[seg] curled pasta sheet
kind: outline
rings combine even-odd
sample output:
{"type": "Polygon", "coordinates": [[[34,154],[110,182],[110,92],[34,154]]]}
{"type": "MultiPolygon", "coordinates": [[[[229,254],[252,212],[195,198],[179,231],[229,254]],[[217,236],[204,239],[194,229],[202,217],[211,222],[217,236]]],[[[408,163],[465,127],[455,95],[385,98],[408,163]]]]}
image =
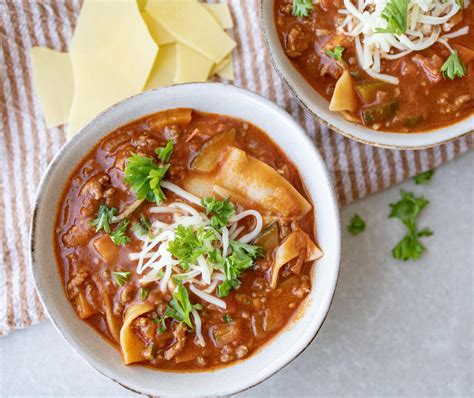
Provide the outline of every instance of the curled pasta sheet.
{"type": "Polygon", "coordinates": [[[330,111],[356,111],[358,104],[357,97],[354,90],[353,81],[348,70],[346,70],[337,81],[331,101],[329,107],[330,111]]]}
{"type": "Polygon", "coordinates": [[[275,254],[275,258],[271,273],[271,287],[275,289],[277,285],[279,272],[282,267],[290,261],[298,257],[304,249],[306,252],[306,257],[303,262],[314,261],[322,257],[323,253],[315,243],[310,238],[305,232],[300,229],[297,229],[290,234],[278,248],[275,254]]]}
{"type": "Polygon", "coordinates": [[[132,322],[138,317],[154,309],[154,305],[150,303],[140,303],[138,304],[134,304],[129,307],[126,312],[123,325],[120,331],[120,343],[124,364],[128,365],[135,362],[144,361],[143,352],[146,347],[144,342],[134,332],[131,328],[132,322]]]}
{"type": "Polygon", "coordinates": [[[237,148],[232,146],[227,149],[227,153],[215,171],[210,173],[192,172],[187,175],[184,180],[184,188],[195,195],[201,197],[212,196],[216,185],[236,194],[230,198],[238,204],[239,198],[244,197],[258,205],[261,209],[270,213],[286,217],[300,217],[309,212],[312,207],[299,192],[284,178],[275,170],[263,162],[249,155],[237,148]]]}
{"type": "Polygon", "coordinates": [[[119,341],[119,333],[121,324],[121,320],[115,316],[113,312],[113,308],[111,300],[103,283],[99,278],[95,278],[95,282],[101,294],[102,300],[102,309],[105,315],[108,328],[110,333],[114,340],[118,343],[119,341]]]}

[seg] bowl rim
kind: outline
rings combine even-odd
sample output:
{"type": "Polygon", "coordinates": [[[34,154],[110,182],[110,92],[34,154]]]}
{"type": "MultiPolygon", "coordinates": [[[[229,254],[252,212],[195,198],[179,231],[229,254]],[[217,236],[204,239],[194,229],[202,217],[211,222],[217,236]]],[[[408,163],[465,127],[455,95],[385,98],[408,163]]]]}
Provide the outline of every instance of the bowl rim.
{"type": "MultiPolygon", "coordinates": [[[[271,10],[271,26],[267,24],[266,15],[267,13],[265,5],[271,1],[273,5],[275,0],[260,0],[259,9],[259,20],[262,31],[265,44],[271,63],[275,70],[299,105],[312,117],[325,126],[347,138],[352,139],[358,142],[380,148],[402,150],[419,150],[431,148],[448,143],[474,133],[474,114],[469,115],[453,124],[430,130],[410,133],[406,133],[389,131],[380,131],[380,134],[393,134],[399,137],[410,136],[425,137],[437,132],[451,128],[456,128],[459,123],[472,119],[473,123],[472,127],[456,135],[443,139],[433,139],[429,142],[418,144],[405,145],[384,143],[365,138],[350,133],[332,123],[319,114],[318,105],[310,103],[304,99],[298,87],[290,81],[290,71],[277,60],[274,50],[281,47],[280,43],[274,43],[268,31],[274,26],[273,6],[271,10]]],[[[377,131],[358,124],[359,127],[369,132],[377,131]]],[[[292,70],[306,80],[297,69],[292,66],[292,70]]],[[[341,117],[334,112],[336,118],[342,118],[341,117]]],[[[313,89],[318,96],[322,97],[317,91],[313,89]]]]}
{"type": "MultiPolygon", "coordinates": [[[[335,268],[335,275],[328,286],[330,290],[330,296],[327,304],[323,307],[324,315],[308,342],[302,347],[297,349],[288,360],[274,367],[261,372],[259,376],[250,383],[243,382],[241,387],[237,390],[228,393],[235,394],[249,389],[263,382],[281,370],[303,353],[314,340],[321,329],[329,313],[334,297],[340,272],[341,250],[341,231],[339,207],[333,181],[320,153],[303,129],[288,112],[266,98],[248,90],[235,86],[217,82],[207,82],[205,83],[187,83],[166,87],[159,88],[140,93],[122,100],[106,109],[85,125],[70,139],[63,145],[48,165],[37,189],[29,231],[29,269],[32,276],[37,293],[50,321],[61,336],[78,355],[84,361],[99,374],[129,390],[142,395],[149,395],[148,392],[138,390],[117,379],[112,370],[99,369],[80,348],[68,331],[63,330],[59,321],[51,315],[47,305],[48,299],[42,289],[39,275],[41,267],[36,267],[37,260],[35,255],[39,247],[37,230],[39,222],[39,210],[47,190],[47,184],[61,161],[69,156],[70,150],[97,121],[108,116],[115,108],[123,106],[141,96],[149,95],[153,92],[158,93],[165,93],[187,85],[192,91],[207,86],[217,87],[217,89],[230,90],[230,94],[236,93],[244,98],[248,96],[258,101],[292,123],[296,134],[300,135],[309,147],[312,154],[317,160],[320,168],[327,182],[329,205],[332,209],[334,218],[337,222],[333,226],[333,230],[335,246],[333,252],[335,262],[330,264],[335,268]]],[[[259,348],[263,351],[272,345],[271,340],[259,348]]],[[[87,145],[92,148],[102,137],[87,145]]],[[[286,153],[285,149],[276,142],[279,148],[286,153]]],[[[272,134],[265,132],[273,140],[272,134]]],[[[242,114],[241,119],[247,120],[242,114]]],[[[133,117],[128,121],[134,121],[133,117]]]]}

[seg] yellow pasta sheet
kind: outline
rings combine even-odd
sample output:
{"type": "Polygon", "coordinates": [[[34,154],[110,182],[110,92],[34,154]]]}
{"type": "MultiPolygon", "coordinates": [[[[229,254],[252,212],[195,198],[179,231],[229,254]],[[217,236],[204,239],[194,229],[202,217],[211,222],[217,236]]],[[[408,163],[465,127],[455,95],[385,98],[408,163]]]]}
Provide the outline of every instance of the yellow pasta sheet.
{"type": "Polygon", "coordinates": [[[176,59],[176,44],[168,44],[160,47],[159,51],[145,87],[145,90],[153,89],[174,84],[175,80],[177,60],[176,59]]]}
{"type": "Polygon", "coordinates": [[[179,42],[176,43],[177,51],[177,61],[176,68],[175,83],[202,82],[207,81],[211,69],[213,65],[213,61],[191,48],[179,42]]]}
{"type": "Polygon", "coordinates": [[[71,44],[70,49],[74,79],[74,93],[69,120],[68,135],[72,135],[98,114],[109,106],[125,98],[141,92],[144,88],[156,57],[158,47],[152,38],[142,18],[136,2],[125,0],[108,1],[98,0],[85,0],[83,4],[74,35],[71,44]]]}
{"type": "Polygon", "coordinates": [[[40,101],[47,127],[54,127],[63,124],[67,122],[73,95],[73,79],[71,62],[68,54],[46,48],[38,47],[31,48],[31,56],[33,85],[40,101]]]}
{"type": "Polygon", "coordinates": [[[146,8],[147,12],[151,15],[172,35],[179,41],[204,55],[209,58],[215,63],[219,62],[228,54],[232,51],[236,44],[222,29],[218,22],[203,6],[203,5],[193,1],[182,1],[178,2],[153,0],[148,0],[146,8]]]}

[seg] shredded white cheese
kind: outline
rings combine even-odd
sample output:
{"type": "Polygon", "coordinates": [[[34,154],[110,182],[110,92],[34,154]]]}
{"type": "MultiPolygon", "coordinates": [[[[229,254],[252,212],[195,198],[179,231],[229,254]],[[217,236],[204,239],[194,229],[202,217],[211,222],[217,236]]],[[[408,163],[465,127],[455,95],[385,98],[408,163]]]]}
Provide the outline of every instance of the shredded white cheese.
{"type": "MultiPolygon", "coordinates": [[[[174,290],[174,277],[189,286],[189,290],[201,299],[222,309],[226,309],[226,303],[214,294],[219,283],[225,280],[225,274],[220,270],[216,270],[211,263],[202,255],[198,257],[196,263],[191,265],[185,271],[181,268],[178,260],[174,258],[168,250],[168,244],[176,238],[175,230],[180,225],[185,226],[202,227],[206,229],[210,228],[210,221],[206,214],[183,202],[176,201],[165,205],[157,206],[150,208],[151,218],[155,215],[166,214],[171,215],[169,223],[152,219],[152,229],[149,236],[143,237],[136,235],[143,243],[140,252],[129,253],[129,260],[136,262],[136,273],[141,276],[140,283],[158,282],[161,291],[174,290]]],[[[261,232],[263,225],[263,217],[258,211],[250,209],[236,214],[230,217],[227,226],[214,231],[217,238],[213,245],[222,253],[223,259],[231,254],[230,240],[236,240],[242,243],[252,242],[261,232]],[[240,236],[247,228],[239,224],[247,217],[255,218],[254,227],[244,235],[240,236]]],[[[178,186],[169,182],[162,182],[162,187],[171,191],[189,202],[201,206],[201,200],[178,186]]],[[[193,317],[196,329],[196,335],[199,342],[205,344],[200,328],[200,318],[197,310],[192,310],[193,317]]]]}
{"type": "MultiPolygon", "coordinates": [[[[355,38],[355,46],[359,64],[370,76],[394,85],[400,84],[397,77],[382,73],[382,59],[392,60],[400,58],[412,52],[423,50],[438,42],[451,49],[447,41],[452,38],[467,34],[469,30],[468,26],[451,33],[443,34],[443,32],[449,32],[454,25],[448,22],[461,8],[456,0],[410,0],[408,5],[407,26],[407,31],[401,35],[389,33],[377,33],[377,29],[386,29],[388,21],[381,16],[389,0],[357,0],[355,5],[351,0],[344,0],[345,8],[339,11],[344,18],[338,27],[339,32],[355,38]]],[[[465,7],[469,6],[469,1],[467,0],[463,2],[465,7]]]]}

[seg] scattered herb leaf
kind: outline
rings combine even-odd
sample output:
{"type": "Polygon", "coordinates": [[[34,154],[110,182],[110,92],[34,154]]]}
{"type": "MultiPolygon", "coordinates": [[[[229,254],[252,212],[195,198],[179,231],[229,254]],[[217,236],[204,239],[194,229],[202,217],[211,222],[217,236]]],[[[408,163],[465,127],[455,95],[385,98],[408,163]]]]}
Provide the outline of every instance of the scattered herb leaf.
{"type": "Polygon", "coordinates": [[[181,268],[185,271],[188,269],[190,265],[196,262],[199,256],[210,253],[212,250],[212,244],[216,239],[214,231],[209,229],[205,230],[202,226],[196,229],[191,226],[185,227],[182,225],[178,225],[175,230],[175,239],[168,244],[168,251],[180,261],[181,268]]]}
{"type": "Polygon", "coordinates": [[[366,225],[364,220],[357,214],[355,214],[352,218],[349,225],[347,227],[349,232],[354,236],[355,236],[361,233],[365,230],[366,225]]]}
{"type": "Polygon", "coordinates": [[[414,179],[415,183],[418,185],[426,185],[431,179],[434,173],[434,170],[429,170],[415,176],[414,179]]]}
{"type": "Polygon", "coordinates": [[[309,14],[313,9],[313,5],[312,0],[293,0],[292,7],[292,14],[293,16],[302,17],[307,17],[309,14]]]}
{"type": "Polygon", "coordinates": [[[125,170],[125,181],[132,189],[136,194],[137,200],[146,199],[151,202],[155,202],[159,205],[166,198],[161,188],[161,182],[169,167],[169,164],[159,165],[151,158],[138,155],[133,153],[131,157],[128,158],[125,170]]]}
{"type": "Polygon", "coordinates": [[[230,315],[227,314],[223,316],[223,320],[225,323],[229,323],[233,322],[233,320],[230,315]]]}
{"type": "Polygon", "coordinates": [[[184,322],[192,331],[193,325],[190,316],[192,310],[195,309],[202,310],[202,306],[198,304],[192,305],[189,299],[189,295],[186,288],[182,285],[179,285],[173,293],[173,299],[169,302],[165,312],[165,316],[173,318],[180,322],[184,322]]]}
{"type": "Polygon", "coordinates": [[[147,236],[149,233],[151,229],[151,223],[149,219],[143,214],[141,214],[138,222],[134,223],[132,227],[132,230],[142,236],[147,236]]]}
{"type": "Polygon", "coordinates": [[[388,22],[386,28],[377,28],[375,33],[390,33],[400,35],[404,34],[406,32],[407,28],[408,10],[409,0],[389,0],[384,9],[381,16],[388,22]]]}
{"type": "Polygon", "coordinates": [[[235,206],[229,200],[229,198],[222,200],[217,200],[212,197],[206,197],[201,200],[201,204],[206,210],[206,215],[214,214],[211,218],[211,227],[218,229],[222,227],[227,226],[229,217],[235,214],[235,206]]]}
{"type": "Polygon", "coordinates": [[[173,140],[168,140],[166,146],[155,149],[155,152],[160,160],[163,162],[167,162],[169,161],[171,157],[173,152],[174,146],[173,140]]]}
{"type": "Polygon", "coordinates": [[[125,245],[131,241],[130,237],[127,236],[126,233],[129,223],[129,220],[123,219],[118,225],[110,235],[111,239],[115,245],[125,245]]]}
{"type": "Polygon", "coordinates": [[[426,249],[417,238],[430,236],[434,233],[428,228],[424,228],[418,232],[417,228],[416,219],[429,202],[423,196],[415,197],[413,193],[401,190],[401,199],[397,202],[390,205],[392,209],[389,218],[398,218],[405,225],[407,232],[401,241],[393,248],[392,253],[393,257],[400,260],[406,261],[411,259],[416,260],[420,258],[422,254],[426,249]]]}
{"type": "Polygon", "coordinates": [[[440,70],[445,78],[450,78],[448,79],[453,80],[457,77],[461,78],[465,76],[467,71],[466,67],[459,57],[457,51],[453,51],[441,68],[440,70]]]}
{"type": "Polygon", "coordinates": [[[116,282],[119,286],[124,286],[125,284],[129,279],[131,275],[131,272],[112,272],[112,276],[113,276],[116,282]]]}
{"type": "Polygon", "coordinates": [[[340,62],[342,61],[343,52],[345,51],[345,48],[341,46],[335,46],[333,50],[327,49],[325,51],[327,55],[334,59],[335,59],[340,62]]]}
{"type": "Polygon", "coordinates": [[[110,225],[112,219],[115,215],[118,210],[114,208],[110,208],[105,204],[100,204],[99,210],[95,219],[90,222],[90,226],[91,225],[96,227],[95,233],[103,229],[106,233],[110,233],[111,230],[110,225]]]}

